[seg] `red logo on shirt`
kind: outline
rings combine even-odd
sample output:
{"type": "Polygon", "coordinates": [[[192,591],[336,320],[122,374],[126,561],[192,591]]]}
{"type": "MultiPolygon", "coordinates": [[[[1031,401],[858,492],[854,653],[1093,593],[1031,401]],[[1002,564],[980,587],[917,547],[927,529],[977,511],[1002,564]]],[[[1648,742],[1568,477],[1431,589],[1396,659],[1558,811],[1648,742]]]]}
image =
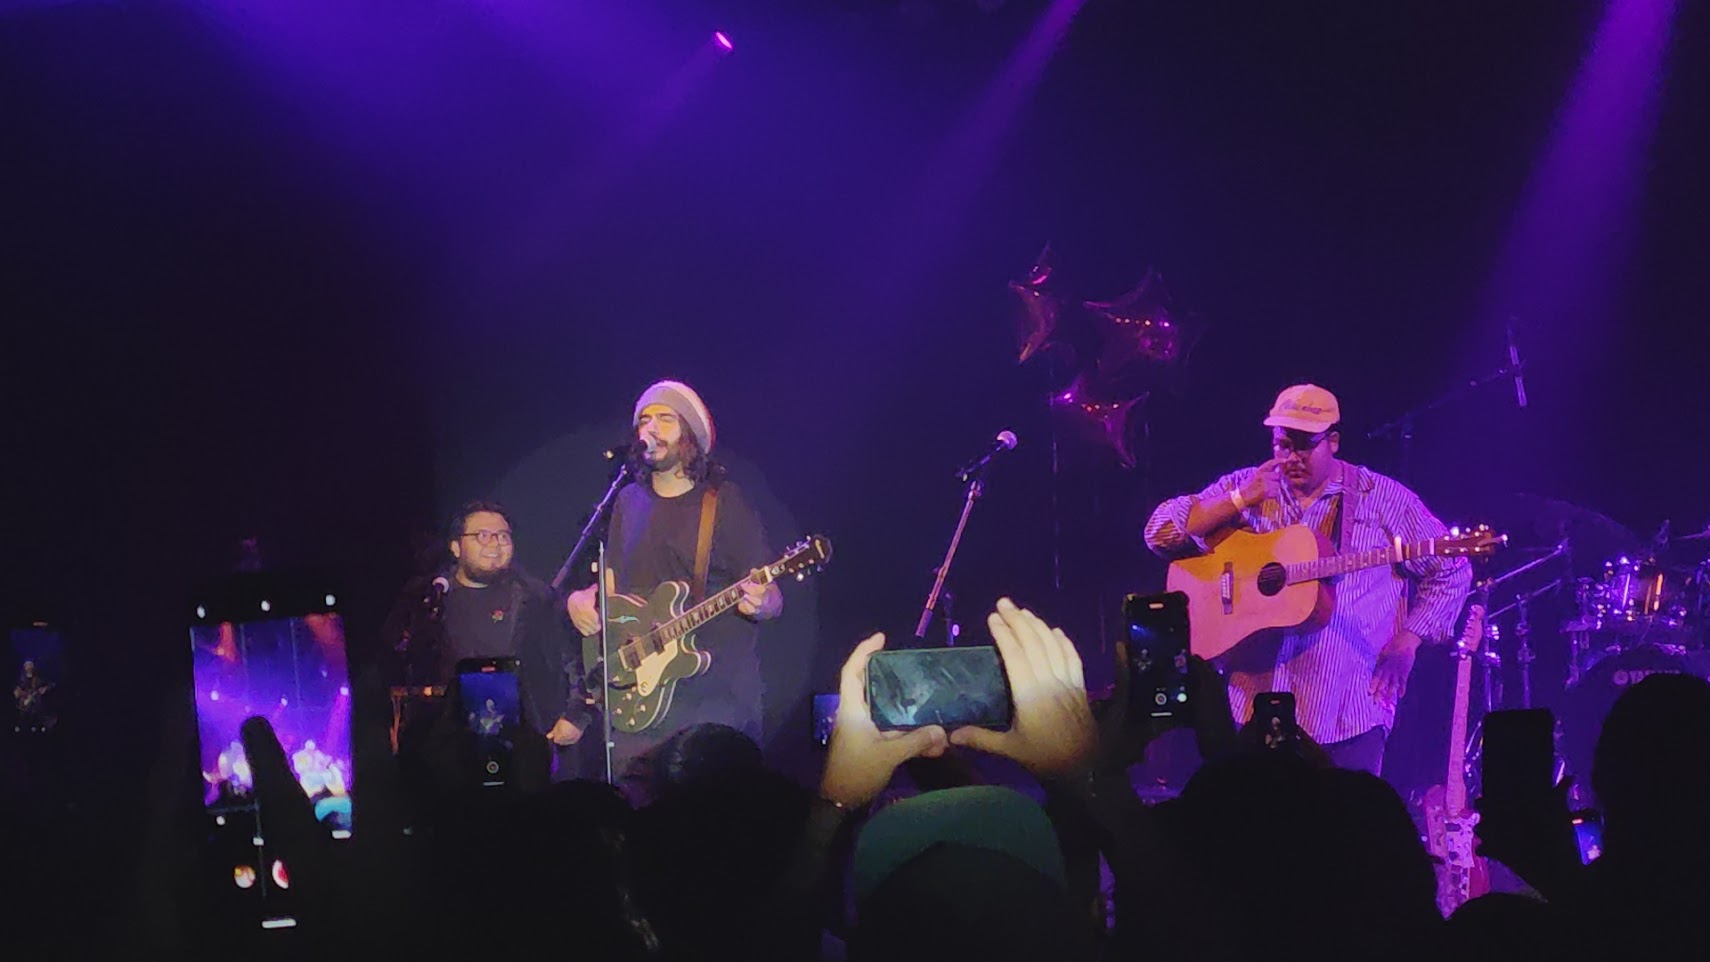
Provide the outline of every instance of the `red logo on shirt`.
{"type": "Polygon", "coordinates": [[[499,623],[503,621],[505,617],[505,613],[503,609],[496,609],[491,613],[491,618],[494,623],[499,623]]]}

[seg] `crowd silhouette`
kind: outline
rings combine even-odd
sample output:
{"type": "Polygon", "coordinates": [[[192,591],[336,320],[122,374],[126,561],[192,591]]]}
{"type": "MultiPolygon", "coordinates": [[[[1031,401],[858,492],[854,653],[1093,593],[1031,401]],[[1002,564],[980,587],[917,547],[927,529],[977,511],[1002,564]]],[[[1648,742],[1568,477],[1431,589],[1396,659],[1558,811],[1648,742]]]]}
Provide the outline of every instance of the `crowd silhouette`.
{"type": "MultiPolygon", "coordinates": [[[[172,920],[150,925],[92,895],[8,925],[21,958],[81,957],[95,941],[187,958],[351,958],[419,952],[485,959],[540,952],[602,960],[1065,960],[1698,958],[1697,915],[1710,892],[1710,830],[1701,814],[1710,792],[1710,683],[1685,675],[1650,675],[1619,698],[1601,730],[1591,779],[1604,810],[1603,857],[1583,865],[1569,818],[1567,784],[1480,806],[1480,852],[1516,873],[1525,890],[1476,897],[1445,920],[1437,909],[1434,865],[1402,798],[1378,777],[1332,767],[1309,741],[1275,742],[1233,726],[1216,672],[1195,658],[1193,732],[1205,761],[1178,796],[1152,805],[1136,794],[1127,773],[1163,728],[1126,712],[1125,670],[1108,698],[1090,698],[1074,643],[1031,612],[1002,600],[987,621],[1009,680],[1015,715],[1010,729],[879,731],[863,700],[867,660],[885,644],[880,635],[857,644],[841,672],[839,709],[818,784],[807,786],[771,770],[748,735],[712,724],[678,734],[653,757],[647,803],[638,806],[604,782],[539,780],[496,790],[457,782],[455,760],[426,782],[432,804],[408,806],[402,779],[371,775],[356,840],[334,841],[316,820],[266,719],[252,718],[242,727],[269,853],[289,866],[289,884],[272,906],[296,922],[288,931],[263,931],[238,894],[168,906],[172,920]],[[1008,759],[1033,777],[1037,791],[984,783],[968,760],[982,753],[1008,759]]],[[[62,839],[20,836],[15,865],[50,856],[62,839]]]]}

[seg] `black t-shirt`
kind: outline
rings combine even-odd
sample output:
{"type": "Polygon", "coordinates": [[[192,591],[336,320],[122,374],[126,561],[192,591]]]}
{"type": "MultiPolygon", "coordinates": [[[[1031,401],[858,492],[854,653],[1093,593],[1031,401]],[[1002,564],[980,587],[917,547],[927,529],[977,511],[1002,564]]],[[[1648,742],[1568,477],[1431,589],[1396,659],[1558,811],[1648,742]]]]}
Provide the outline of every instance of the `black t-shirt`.
{"type": "Polygon", "coordinates": [[[454,673],[456,662],[466,658],[493,658],[519,656],[515,634],[518,621],[514,595],[509,585],[475,588],[459,583],[445,595],[444,606],[445,635],[441,651],[441,678],[448,678],[454,673]]]}
{"type": "Polygon", "coordinates": [[[416,627],[424,629],[411,644],[421,643],[434,653],[430,663],[437,667],[435,683],[446,684],[454,677],[457,662],[466,658],[519,658],[522,692],[530,722],[544,731],[561,716],[584,728],[590,715],[581,695],[580,647],[570,645],[570,626],[560,599],[546,586],[523,575],[480,588],[455,583],[445,596],[441,623],[427,627],[420,622],[421,605],[415,592],[407,593],[403,604],[417,616],[416,627]]]}
{"type": "MultiPolygon", "coordinates": [[[[607,559],[618,593],[646,597],[667,580],[692,584],[703,499],[702,485],[677,497],[661,497],[645,481],[625,487],[616,498],[607,540],[607,559]]],[[[760,683],[756,625],[733,609],[695,631],[696,647],[713,657],[707,673],[679,683],[664,728],[668,731],[693,721],[716,720],[751,730],[759,719],[760,683]]],[[[710,596],[747,576],[751,570],[772,561],[760,519],[737,485],[725,480],[719,486],[706,595],[710,596]]]]}

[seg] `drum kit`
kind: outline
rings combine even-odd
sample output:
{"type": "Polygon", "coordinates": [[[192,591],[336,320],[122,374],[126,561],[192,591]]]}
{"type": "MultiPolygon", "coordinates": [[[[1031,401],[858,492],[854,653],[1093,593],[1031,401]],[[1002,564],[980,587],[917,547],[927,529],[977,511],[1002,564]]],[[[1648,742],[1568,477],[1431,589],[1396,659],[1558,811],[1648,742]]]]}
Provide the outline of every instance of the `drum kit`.
{"type": "MultiPolygon", "coordinates": [[[[1605,517],[1561,502],[1539,502],[1558,541],[1546,553],[1482,583],[1490,589],[1491,609],[1487,616],[1487,638],[1496,643],[1483,646],[1485,708],[1534,707],[1532,667],[1541,646],[1534,629],[1538,604],[1547,594],[1558,597],[1550,612],[1565,615],[1552,636],[1566,662],[1560,699],[1549,697],[1558,720],[1558,776],[1572,772],[1580,799],[1590,800],[1590,768],[1597,735],[1612,705],[1625,690],[1653,673],[1686,673],[1710,680],[1710,529],[1670,539],[1667,521],[1647,546],[1605,517]],[[1501,690],[1500,620],[1510,615],[1515,642],[1512,653],[1521,687],[1518,703],[1505,703],[1501,690]],[[1523,576],[1554,571],[1557,576],[1534,588],[1523,576]],[[1596,551],[1588,569],[1577,566],[1574,559],[1596,551]]],[[[1469,763],[1476,757],[1478,734],[1473,733],[1469,763]]]]}

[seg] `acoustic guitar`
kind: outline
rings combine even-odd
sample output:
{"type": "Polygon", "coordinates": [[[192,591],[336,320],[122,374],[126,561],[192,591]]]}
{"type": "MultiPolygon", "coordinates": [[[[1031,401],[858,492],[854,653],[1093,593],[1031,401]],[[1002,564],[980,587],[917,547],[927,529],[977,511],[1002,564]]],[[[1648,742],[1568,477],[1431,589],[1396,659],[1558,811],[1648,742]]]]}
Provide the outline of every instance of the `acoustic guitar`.
{"type": "Polygon", "coordinates": [[[1167,572],[1167,591],[1182,591],[1188,598],[1192,653],[1208,660],[1222,656],[1253,636],[1280,629],[1321,626],[1335,609],[1332,577],[1371,567],[1393,565],[1424,557],[1476,557],[1490,554],[1507,539],[1483,524],[1471,530],[1452,529],[1447,536],[1409,544],[1399,541],[1371,550],[1342,555],[1334,553],[1328,541],[1307,525],[1292,525],[1267,534],[1233,530],[1207,554],[1174,562],[1167,572]]]}

